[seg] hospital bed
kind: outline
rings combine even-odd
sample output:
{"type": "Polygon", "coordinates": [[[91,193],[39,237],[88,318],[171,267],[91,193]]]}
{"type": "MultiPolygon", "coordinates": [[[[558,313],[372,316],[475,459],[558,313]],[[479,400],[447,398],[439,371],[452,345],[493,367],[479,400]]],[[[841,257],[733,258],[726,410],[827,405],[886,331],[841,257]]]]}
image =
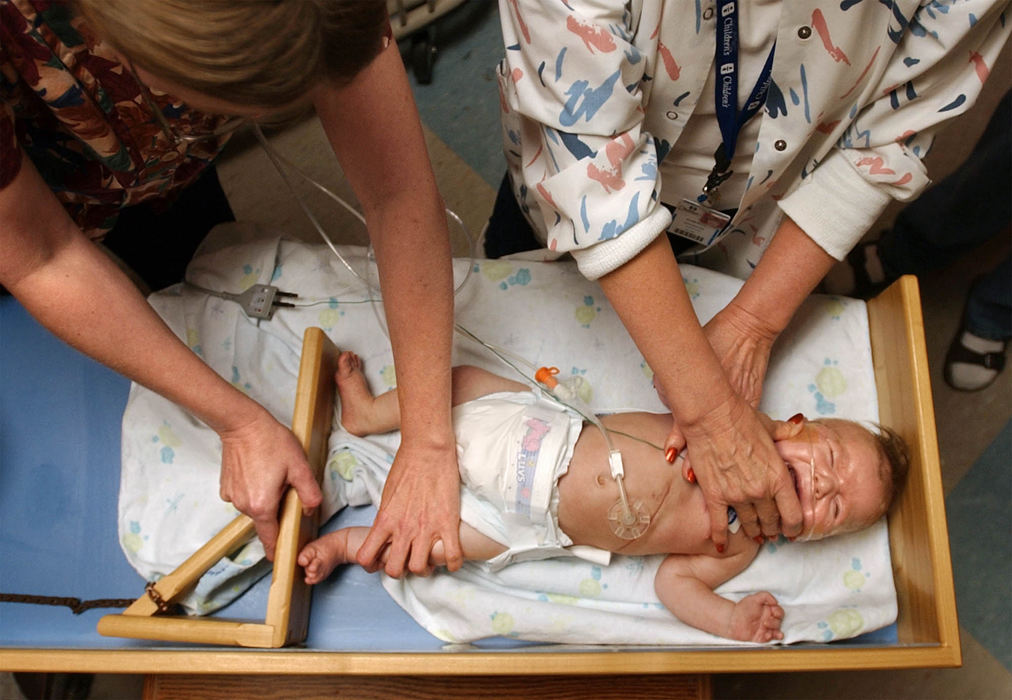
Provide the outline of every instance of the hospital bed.
{"type": "MultiPolygon", "coordinates": [[[[209,683],[190,674],[211,674],[233,693],[249,692],[268,676],[339,677],[333,683],[383,684],[388,676],[413,676],[417,693],[441,694],[437,678],[453,677],[469,688],[545,688],[544,682],[598,689],[601,675],[636,675],[638,685],[624,685],[624,693],[684,685],[685,697],[705,697],[707,673],[901,668],[958,666],[961,660],[934,421],[916,278],[906,276],[866,305],[881,422],[897,430],[911,444],[913,459],[909,482],[889,517],[889,539],[899,615],[887,634],[868,635],[849,642],[769,647],[650,646],[522,643],[510,639],[447,645],[420,628],[366,573],[349,566],[332,594],[315,593],[309,630],[302,646],[280,649],[236,649],[200,644],[105,637],[96,632],[96,623],[107,611],[93,610],[76,617],[65,608],[0,603],[0,670],[151,674],[150,694],[209,683]],[[656,674],[686,674],[676,682],[666,678],[660,686],[656,674]]],[[[47,334],[9,297],[0,303],[0,591],[93,598],[137,598],[143,584],[118,547],[116,512],[121,419],[130,383],[77,354],[47,334]]],[[[264,619],[271,581],[267,577],[217,614],[220,618],[264,619]]],[[[338,525],[368,522],[369,512],[349,508],[337,515],[338,525]]],[[[330,422],[313,418],[310,439],[322,440],[330,422]]],[[[333,362],[334,346],[326,343],[314,362],[333,362]]],[[[326,371],[317,373],[322,384],[332,380],[326,371]]]]}

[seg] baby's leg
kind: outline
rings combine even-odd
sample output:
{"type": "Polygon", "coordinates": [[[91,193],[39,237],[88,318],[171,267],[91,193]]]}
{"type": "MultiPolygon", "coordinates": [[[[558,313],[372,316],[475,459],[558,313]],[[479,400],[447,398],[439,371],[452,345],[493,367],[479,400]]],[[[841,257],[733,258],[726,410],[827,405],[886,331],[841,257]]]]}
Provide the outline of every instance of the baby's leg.
{"type": "Polygon", "coordinates": [[[361,359],[353,352],[347,351],[341,353],[338,358],[338,367],[335,374],[341,409],[341,422],[350,433],[357,436],[363,436],[388,432],[399,429],[400,425],[399,406],[395,389],[374,397],[363,373],[361,359]]]}
{"type": "MultiPolygon", "coordinates": [[[[324,535],[306,545],[298,555],[297,563],[305,569],[305,583],[312,585],[327,578],[338,564],[354,563],[359,549],[365,540],[370,528],[360,526],[343,528],[324,535]]],[[[460,540],[465,560],[485,560],[492,559],[506,549],[503,545],[487,537],[461,521],[460,528],[460,540]]],[[[446,566],[446,561],[442,541],[437,541],[431,550],[429,563],[431,567],[446,566]]],[[[381,559],[385,564],[387,551],[385,548],[381,559]]]]}
{"type": "Polygon", "coordinates": [[[502,392],[519,392],[531,390],[529,385],[507,379],[503,377],[478,367],[467,365],[453,367],[452,374],[452,394],[451,403],[455,406],[490,394],[502,392]]]}
{"type": "MultiPolygon", "coordinates": [[[[395,389],[374,397],[364,375],[360,358],[353,352],[347,351],[340,354],[335,378],[341,403],[341,422],[352,435],[361,436],[389,432],[400,428],[400,410],[395,389]]],[[[511,391],[515,392],[530,390],[528,385],[508,379],[474,366],[464,365],[452,369],[452,392],[451,403],[455,406],[488,394],[511,391]]]]}
{"type": "MultiPolygon", "coordinates": [[[[505,546],[481,533],[477,530],[461,521],[459,529],[460,542],[465,560],[485,561],[494,558],[506,550],[505,546]]],[[[429,565],[438,566],[446,566],[445,554],[442,541],[435,542],[430,553],[429,565]]]]}

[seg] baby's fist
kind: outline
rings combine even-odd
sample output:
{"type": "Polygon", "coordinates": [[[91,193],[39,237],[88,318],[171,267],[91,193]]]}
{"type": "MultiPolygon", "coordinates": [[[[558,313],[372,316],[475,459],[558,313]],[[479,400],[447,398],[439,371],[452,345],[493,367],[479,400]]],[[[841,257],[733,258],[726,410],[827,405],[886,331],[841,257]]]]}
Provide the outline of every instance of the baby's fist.
{"type": "Polygon", "coordinates": [[[784,614],[783,609],[779,606],[775,597],[768,592],[763,591],[750,595],[736,603],[731,616],[729,637],[736,640],[763,643],[783,639],[783,634],[780,629],[784,614]]]}

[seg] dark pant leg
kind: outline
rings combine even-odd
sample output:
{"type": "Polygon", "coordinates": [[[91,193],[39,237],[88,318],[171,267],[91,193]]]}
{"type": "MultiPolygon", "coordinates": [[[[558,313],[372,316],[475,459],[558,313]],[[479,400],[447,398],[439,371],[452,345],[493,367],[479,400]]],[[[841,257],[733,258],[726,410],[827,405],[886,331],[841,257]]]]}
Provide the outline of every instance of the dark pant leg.
{"type": "Polygon", "coordinates": [[[209,166],[193,184],[186,188],[168,209],[160,210],[157,205],[145,203],[126,208],[122,211],[113,230],[104,238],[104,244],[136,272],[154,291],[182,281],[188,264],[197,248],[212,228],[219,223],[234,221],[234,216],[213,166],[209,166]]]}
{"type": "Polygon", "coordinates": [[[975,281],[968,299],[964,323],[967,330],[974,335],[991,340],[1007,341],[1012,338],[1012,256],[1007,256],[994,270],[975,281]]]}
{"type": "Polygon", "coordinates": [[[525,217],[513,193],[508,172],[502,179],[484,237],[484,250],[487,258],[497,258],[514,253],[542,248],[543,246],[537,239],[532,228],[525,217]]]}
{"type": "Polygon", "coordinates": [[[893,278],[903,274],[919,274],[944,267],[956,258],[1008,229],[1012,223],[1012,168],[1012,90],[1003,97],[971,155],[958,169],[931,188],[900,212],[892,229],[879,240],[879,254],[888,277],[893,278]]]}

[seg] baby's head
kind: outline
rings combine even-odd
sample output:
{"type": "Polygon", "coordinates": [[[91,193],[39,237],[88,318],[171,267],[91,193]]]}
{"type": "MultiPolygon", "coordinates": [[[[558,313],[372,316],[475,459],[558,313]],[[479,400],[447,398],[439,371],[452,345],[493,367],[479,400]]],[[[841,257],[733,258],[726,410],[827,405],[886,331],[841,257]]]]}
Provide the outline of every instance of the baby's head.
{"type": "Polygon", "coordinates": [[[776,446],[794,480],[803,513],[802,539],[811,540],[863,529],[877,522],[888,510],[905,480],[909,462],[907,446],[897,434],[887,428],[877,428],[874,432],[856,422],[836,419],[803,422],[795,436],[777,442],[776,446]]]}

